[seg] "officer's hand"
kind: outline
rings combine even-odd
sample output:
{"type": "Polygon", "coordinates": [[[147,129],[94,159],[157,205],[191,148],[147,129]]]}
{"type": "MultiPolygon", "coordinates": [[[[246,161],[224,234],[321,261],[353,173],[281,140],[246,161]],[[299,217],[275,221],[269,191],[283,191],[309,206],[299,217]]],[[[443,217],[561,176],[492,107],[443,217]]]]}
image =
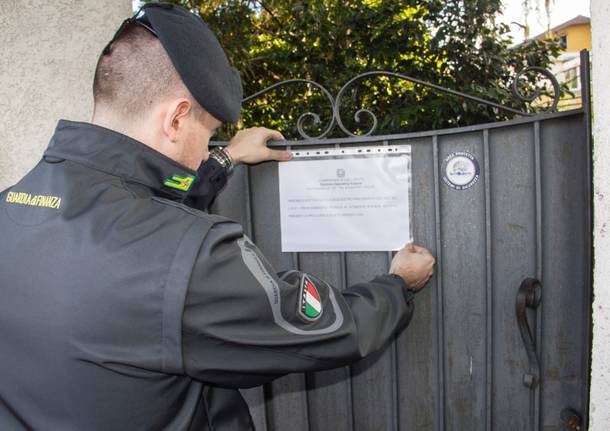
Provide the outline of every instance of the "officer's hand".
{"type": "Polygon", "coordinates": [[[261,127],[256,127],[239,131],[231,140],[225,150],[236,164],[241,163],[252,164],[270,160],[281,161],[286,161],[291,159],[292,155],[290,151],[269,149],[266,144],[270,140],[283,140],[285,139],[281,133],[277,131],[261,127]]]}
{"type": "Polygon", "coordinates": [[[410,289],[417,291],[424,287],[428,281],[432,276],[434,271],[435,259],[427,249],[413,244],[409,244],[399,251],[392,260],[389,273],[401,276],[410,289]]]}

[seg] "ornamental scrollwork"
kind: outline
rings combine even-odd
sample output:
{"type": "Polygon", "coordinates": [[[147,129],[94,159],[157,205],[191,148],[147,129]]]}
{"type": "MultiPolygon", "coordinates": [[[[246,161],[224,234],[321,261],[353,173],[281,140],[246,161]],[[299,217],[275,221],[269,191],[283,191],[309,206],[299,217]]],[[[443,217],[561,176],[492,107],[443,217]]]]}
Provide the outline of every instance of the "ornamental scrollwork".
{"type": "MultiPolygon", "coordinates": [[[[352,137],[373,135],[378,126],[379,122],[377,117],[371,109],[361,108],[354,113],[354,121],[360,123],[363,115],[367,116],[372,124],[368,130],[359,134],[354,133],[347,128],[342,120],[340,110],[342,98],[348,89],[357,81],[372,77],[387,77],[405,81],[443,93],[451,95],[499,110],[522,116],[531,116],[535,114],[451,89],[435,84],[423,81],[400,73],[385,71],[373,71],[360,74],[352,78],[342,86],[334,98],[330,91],[322,85],[314,81],[305,79],[292,79],[279,82],[242,99],[244,103],[259,97],[282,86],[298,84],[306,84],[317,88],[323,93],[331,109],[332,117],[322,132],[315,136],[308,134],[304,128],[304,123],[309,120],[316,125],[321,124],[321,116],[317,113],[309,111],[299,115],[296,123],[297,131],[302,138],[309,140],[317,140],[325,138],[336,126],[348,136],[352,137]]],[[[556,111],[561,95],[560,85],[556,77],[549,70],[539,67],[528,67],[519,72],[515,77],[512,84],[512,92],[515,98],[521,101],[530,103],[540,98],[545,97],[551,101],[549,107],[541,112],[552,112],[556,111]],[[526,77],[533,73],[536,73],[549,80],[553,88],[552,99],[538,87],[527,94],[520,85],[526,84],[526,77]]]]}

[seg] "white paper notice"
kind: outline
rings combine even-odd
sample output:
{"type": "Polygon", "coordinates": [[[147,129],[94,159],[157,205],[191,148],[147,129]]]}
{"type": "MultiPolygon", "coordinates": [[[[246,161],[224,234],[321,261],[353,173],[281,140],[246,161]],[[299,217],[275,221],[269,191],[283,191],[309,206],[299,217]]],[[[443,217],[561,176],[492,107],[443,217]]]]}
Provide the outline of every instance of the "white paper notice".
{"type": "Polygon", "coordinates": [[[398,250],[411,240],[410,206],[411,196],[411,156],[409,147],[401,146],[402,153],[333,158],[297,159],[279,164],[279,176],[282,252],[355,251],[381,251],[398,250]]]}

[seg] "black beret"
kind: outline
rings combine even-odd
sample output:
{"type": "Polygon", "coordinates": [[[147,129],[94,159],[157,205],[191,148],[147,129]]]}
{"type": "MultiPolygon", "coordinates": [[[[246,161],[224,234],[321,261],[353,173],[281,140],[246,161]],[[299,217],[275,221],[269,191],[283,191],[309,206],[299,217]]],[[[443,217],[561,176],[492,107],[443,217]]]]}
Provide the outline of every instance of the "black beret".
{"type": "MultiPolygon", "coordinates": [[[[143,6],[128,22],[138,21],[135,24],[141,24],[157,36],[185,85],[196,100],[204,109],[223,122],[237,122],[240,116],[243,93],[239,72],[230,65],[224,51],[216,37],[201,17],[180,6],[166,3],[150,3],[143,6]]],[[[123,25],[113,39],[117,38],[123,27],[123,25]]],[[[108,51],[112,42],[106,47],[108,51]]]]}

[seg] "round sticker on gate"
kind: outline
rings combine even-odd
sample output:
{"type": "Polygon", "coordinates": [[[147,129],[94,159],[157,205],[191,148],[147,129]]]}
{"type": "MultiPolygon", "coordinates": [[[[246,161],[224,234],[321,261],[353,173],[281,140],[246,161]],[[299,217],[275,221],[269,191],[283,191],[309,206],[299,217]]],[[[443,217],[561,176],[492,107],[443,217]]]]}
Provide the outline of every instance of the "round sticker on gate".
{"type": "Polygon", "coordinates": [[[480,176],[480,168],[477,159],[471,154],[467,152],[455,152],[450,154],[445,158],[442,171],[445,184],[455,190],[465,190],[470,188],[476,184],[480,176]]]}

